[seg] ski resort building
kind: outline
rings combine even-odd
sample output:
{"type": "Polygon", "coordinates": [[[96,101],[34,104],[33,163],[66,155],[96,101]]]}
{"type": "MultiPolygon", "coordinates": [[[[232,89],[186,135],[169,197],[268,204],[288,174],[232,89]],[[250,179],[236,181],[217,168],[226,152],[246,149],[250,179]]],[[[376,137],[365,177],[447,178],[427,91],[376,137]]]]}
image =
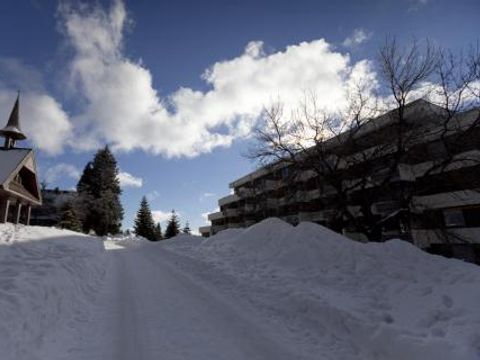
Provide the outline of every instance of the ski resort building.
{"type": "Polygon", "coordinates": [[[30,224],[30,219],[32,206],[37,206],[42,204],[42,199],[39,187],[34,153],[33,149],[16,147],[16,141],[27,139],[21,130],[19,119],[19,99],[18,96],[6,126],[0,130],[0,137],[4,137],[4,144],[0,151],[0,223],[8,222],[30,224]]]}
{"type": "MultiPolygon", "coordinates": [[[[396,168],[387,185],[382,186],[376,177],[389,170],[387,164],[392,153],[384,152],[374,159],[375,173],[363,170],[372,169],[372,165],[364,167],[358,162],[353,166],[346,165],[342,180],[346,182],[361,178],[366,179],[367,185],[361,194],[354,188],[347,194],[353,214],[360,218],[364,215],[360,209],[361,197],[368,191],[377,193],[378,201],[369,206],[370,215],[379,223],[375,241],[382,241],[392,238],[402,238],[422,248],[426,248],[433,244],[450,243],[480,243],[480,122],[479,108],[459,113],[446,124],[443,109],[424,100],[418,100],[407,105],[405,109],[406,126],[410,140],[406,155],[396,168]],[[397,195],[406,189],[412,194],[408,204],[402,203],[397,195]],[[454,153],[452,161],[445,162],[447,146],[454,153]]],[[[364,235],[352,232],[347,226],[339,230],[333,222],[336,210],[334,205],[336,190],[323,182],[314,171],[306,169],[291,177],[292,167],[280,163],[261,168],[231,183],[232,194],[218,200],[219,211],[208,215],[211,225],[198,229],[203,236],[209,236],[225,229],[247,227],[269,217],[278,217],[294,225],[304,220],[319,223],[361,241],[368,241],[364,235]]],[[[363,153],[371,148],[373,154],[380,145],[379,140],[388,145],[396,133],[396,123],[392,115],[394,110],[368,122],[358,134],[363,153]]],[[[334,142],[341,145],[343,133],[334,139],[326,140],[325,147],[334,142]]]]}

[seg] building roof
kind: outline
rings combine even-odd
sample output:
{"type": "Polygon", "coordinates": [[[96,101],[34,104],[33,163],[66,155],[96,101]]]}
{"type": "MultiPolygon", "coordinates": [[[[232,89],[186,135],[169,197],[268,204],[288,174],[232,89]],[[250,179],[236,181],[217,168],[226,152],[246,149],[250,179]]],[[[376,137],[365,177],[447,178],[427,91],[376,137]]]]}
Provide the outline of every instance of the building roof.
{"type": "Polygon", "coordinates": [[[3,185],[9,178],[12,173],[20,166],[23,161],[32,150],[30,149],[13,148],[11,149],[0,149],[0,185],[3,185]]]}
{"type": "Polygon", "coordinates": [[[31,204],[38,205],[42,204],[42,199],[38,182],[34,153],[32,149],[12,148],[0,148],[0,194],[10,196],[21,199],[31,204]]]}
{"type": "Polygon", "coordinates": [[[19,97],[18,95],[6,126],[0,130],[0,135],[4,137],[9,137],[16,140],[21,140],[26,139],[26,137],[21,130],[19,120],[19,97]]]}

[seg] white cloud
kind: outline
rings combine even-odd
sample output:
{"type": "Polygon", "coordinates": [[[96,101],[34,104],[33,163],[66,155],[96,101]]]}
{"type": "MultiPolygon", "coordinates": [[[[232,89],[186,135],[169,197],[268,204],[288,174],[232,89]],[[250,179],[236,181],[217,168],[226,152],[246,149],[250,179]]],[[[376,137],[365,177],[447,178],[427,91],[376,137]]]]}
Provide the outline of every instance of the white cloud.
{"type": "MultiPolygon", "coordinates": [[[[261,41],[250,42],[240,56],[213,64],[202,76],[209,90],[200,91],[184,87],[162,99],[152,85],[152,76],[149,70],[140,63],[127,58],[123,52],[123,35],[127,18],[124,3],[120,0],[115,0],[108,11],[96,6],[78,8],[62,5],[60,11],[65,36],[74,51],[69,67],[71,76],[69,82],[77,97],[83,98],[86,105],[82,111],[74,116],[76,141],[71,145],[80,149],[92,149],[107,141],[116,150],[127,151],[137,149],[169,157],[178,156],[193,156],[210,151],[217,146],[229,146],[234,139],[249,135],[256,119],[261,115],[264,106],[279,98],[286,102],[285,109],[292,109],[304,95],[305,90],[313,91],[318,95],[319,105],[332,108],[342,105],[346,85],[352,72],[359,71],[358,64],[351,64],[349,56],[335,51],[325,40],[321,39],[289,46],[282,51],[266,54],[261,41]]],[[[371,73],[370,66],[360,68],[371,73]]]]}
{"type": "MultiPolygon", "coordinates": [[[[161,222],[159,223],[164,223],[168,221],[171,217],[171,211],[153,210],[152,211],[152,215],[155,222],[156,223],[161,222]]],[[[177,211],[175,211],[176,214],[179,218],[181,214],[181,213],[177,211]]]]}
{"type": "Polygon", "coordinates": [[[0,58],[0,126],[3,127],[6,123],[11,110],[13,106],[17,95],[16,90],[21,88],[20,105],[20,124],[22,129],[29,139],[31,139],[36,146],[50,155],[55,155],[61,153],[66,143],[70,140],[72,128],[68,115],[59,103],[43,89],[42,78],[39,72],[17,60],[0,58]]]}
{"type": "Polygon", "coordinates": [[[73,165],[65,163],[59,163],[47,169],[44,176],[45,180],[48,185],[56,184],[58,180],[68,178],[77,180],[80,176],[80,170],[73,165]]]}
{"type": "Polygon", "coordinates": [[[143,186],[143,179],[138,177],[136,177],[129,173],[124,171],[120,171],[118,175],[118,179],[122,188],[127,187],[134,187],[139,188],[143,186]]]}
{"type": "Polygon", "coordinates": [[[365,31],[364,29],[358,28],[353,31],[352,34],[343,41],[343,46],[350,48],[352,48],[359,45],[364,42],[368,41],[371,37],[373,33],[365,31]]]}

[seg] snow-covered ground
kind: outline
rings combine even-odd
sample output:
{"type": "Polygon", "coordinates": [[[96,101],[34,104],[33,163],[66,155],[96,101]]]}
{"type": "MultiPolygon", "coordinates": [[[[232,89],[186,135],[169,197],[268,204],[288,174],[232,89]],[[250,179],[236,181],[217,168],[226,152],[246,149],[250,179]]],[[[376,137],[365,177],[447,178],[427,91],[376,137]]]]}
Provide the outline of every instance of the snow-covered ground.
{"type": "Polygon", "coordinates": [[[98,238],[90,237],[69,231],[38,227],[15,226],[11,224],[0,224],[0,360],[19,359],[70,359],[69,353],[83,340],[79,331],[87,322],[95,320],[91,317],[95,310],[95,301],[98,293],[104,286],[104,281],[108,268],[104,260],[105,253],[102,241],[98,238]]]}
{"type": "Polygon", "coordinates": [[[130,238],[99,239],[57,229],[0,225],[0,359],[193,359],[197,360],[358,359],[441,359],[480,360],[480,267],[455,260],[429,255],[402,241],[364,244],[353,242],[316,224],[306,223],[293,227],[277,219],[269,219],[246,230],[228,230],[208,239],[184,235],[158,243],[130,238]]]}

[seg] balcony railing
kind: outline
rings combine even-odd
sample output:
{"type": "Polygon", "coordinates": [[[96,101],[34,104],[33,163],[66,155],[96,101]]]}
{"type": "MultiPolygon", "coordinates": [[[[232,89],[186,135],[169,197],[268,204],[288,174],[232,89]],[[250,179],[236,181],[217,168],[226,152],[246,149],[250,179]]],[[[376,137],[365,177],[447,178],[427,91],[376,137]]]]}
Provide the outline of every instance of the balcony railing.
{"type": "Polygon", "coordinates": [[[244,223],[236,222],[238,223],[228,223],[227,227],[230,228],[242,228],[244,227],[244,223]]]}
{"type": "Polygon", "coordinates": [[[255,205],[251,204],[245,204],[244,209],[245,212],[254,212],[255,210],[255,205]]]}
{"type": "Polygon", "coordinates": [[[224,197],[218,200],[218,202],[219,206],[221,206],[235,202],[240,200],[241,198],[236,194],[231,194],[229,195],[224,197]]]}
{"type": "Polygon", "coordinates": [[[224,216],[222,212],[217,212],[213,213],[210,213],[208,216],[208,220],[212,221],[215,220],[221,219],[225,217],[224,216]]]}
{"type": "Polygon", "coordinates": [[[413,206],[418,209],[425,208],[442,208],[460,206],[475,205],[480,202],[480,189],[475,190],[469,190],[459,191],[423,196],[417,196],[413,197],[413,206]]]}
{"type": "Polygon", "coordinates": [[[238,216],[240,214],[240,210],[238,209],[225,209],[223,212],[224,216],[227,217],[231,217],[238,216]]]}
{"type": "Polygon", "coordinates": [[[201,226],[203,227],[199,227],[199,231],[201,234],[205,234],[210,233],[211,229],[211,226],[201,226]]]}

